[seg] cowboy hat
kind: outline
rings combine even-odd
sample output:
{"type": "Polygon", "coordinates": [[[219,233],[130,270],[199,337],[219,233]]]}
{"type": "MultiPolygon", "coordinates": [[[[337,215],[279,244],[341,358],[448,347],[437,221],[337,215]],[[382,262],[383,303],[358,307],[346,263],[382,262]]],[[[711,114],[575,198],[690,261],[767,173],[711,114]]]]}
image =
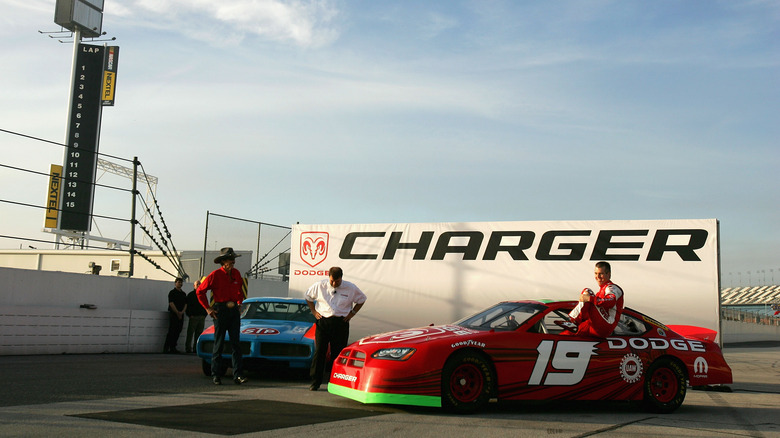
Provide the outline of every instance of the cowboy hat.
{"type": "Polygon", "coordinates": [[[214,263],[221,264],[222,260],[227,259],[234,259],[242,255],[235,253],[232,247],[225,247],[220,250],[220,255],[214,259],[214,263]]]}

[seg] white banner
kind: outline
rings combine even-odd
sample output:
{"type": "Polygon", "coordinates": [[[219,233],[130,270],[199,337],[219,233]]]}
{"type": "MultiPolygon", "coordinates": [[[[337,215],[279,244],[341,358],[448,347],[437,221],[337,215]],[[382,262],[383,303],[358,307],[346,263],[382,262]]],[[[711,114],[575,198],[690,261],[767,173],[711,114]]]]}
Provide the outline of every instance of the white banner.
{"type": "Polygon", "coordinates": [[[301,297],[312,283],[326,278],[330,266],[342,266],[345,279],[358,285],[368,296],[367,303],[351,323],[351,340],[370,334],[433,324],[450,323],[504,300],[540,299],[576,299],[584,287],[597,288],[593,274],[595,263],[604,259],[612,264],[612,281],[622,287],[625,293],[625,305],[665,323],[705,327],[719,332],[719,265],[718,220],[698,220],[446,223],[338,225],[293,225],[291,256],[290,296],[301,297]]]}

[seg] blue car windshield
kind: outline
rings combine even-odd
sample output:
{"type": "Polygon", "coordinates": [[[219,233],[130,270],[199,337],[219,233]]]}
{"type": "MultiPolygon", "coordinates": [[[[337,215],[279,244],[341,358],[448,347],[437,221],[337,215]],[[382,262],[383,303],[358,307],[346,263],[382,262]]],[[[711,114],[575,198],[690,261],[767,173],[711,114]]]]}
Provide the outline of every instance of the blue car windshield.
{"type": "Polygon", "coordinates": [[[243,309],[241,319],[256,319],[305,322],[314,323],[316,319],[310,310],[307,304],[300,303],[280,302],[246,302],[242,305],[243,309]]]}
{"type": "Polygon", "coordinates": [[[530,318],[540,312],[548,308],[540,303],[500,303],[476,314],[455,322],[454,324],[460,326],[473,329],[505,331],[510,331],[517,328],[530,318]]]}

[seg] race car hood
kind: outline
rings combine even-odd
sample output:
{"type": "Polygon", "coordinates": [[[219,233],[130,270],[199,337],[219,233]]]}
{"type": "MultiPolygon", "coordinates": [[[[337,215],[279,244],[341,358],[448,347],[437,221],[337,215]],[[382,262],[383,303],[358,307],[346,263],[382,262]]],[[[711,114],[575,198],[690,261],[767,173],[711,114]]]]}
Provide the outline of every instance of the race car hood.
{"type": "Polygon", "coordinates": [[[290,340],[300,340],[313,324],[302,322],[270,320],[247,320],[246,323],[242,323],[241,332],[243,336],[256,336],[261,337],[280,336],[290,340]]]}
{"type": "Polygon", "coordinates": [[[444,325],[442,326],[433,326],[402,330],[369,336],[358,341],[360,345],[373,344],[387,344],[389,345],[402,342],[406,345],[411,344],[421,344],[431,342],[445,341],[449,342],[460,338],[464,339],[484,332],[470,329],[454,325],[444,325]]]}
{"type": "MultiPolygon", "coordinates": [[[[291,321],[267,320],[242,320],[241,327],[241,335],[242,339],[254,337],[275,338],[287,341],[300,341],[312,326],[312,323],[291,321]]],[[[214,330],[213,325],[204,331],[203,334],[213,334],[214,330]]]]}

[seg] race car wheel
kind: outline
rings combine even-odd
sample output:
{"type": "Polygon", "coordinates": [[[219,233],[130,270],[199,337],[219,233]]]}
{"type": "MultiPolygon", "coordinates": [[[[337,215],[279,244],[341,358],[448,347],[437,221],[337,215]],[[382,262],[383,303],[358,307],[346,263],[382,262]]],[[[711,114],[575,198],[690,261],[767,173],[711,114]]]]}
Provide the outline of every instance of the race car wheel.
{"type": "Polygon", "coordinates": [[[495,382],[495,376],[489,361],[483,356],[473,352],[457,353],[448,360],[443,369],[442,378],[442,403],[444,407],[459,413],[470,413],[476,411],[489,401],[495,382]]]}
{"type": "Polygon", "coordinates": [[[684,369],[680,363],[676,361],[668,359],[660,359],[652,364],[649,368],[644,383],[644,403],[646,408],[652,412],[661,413],[671,413],[682,405],[685,397],[687,388],[684,369]]]}

